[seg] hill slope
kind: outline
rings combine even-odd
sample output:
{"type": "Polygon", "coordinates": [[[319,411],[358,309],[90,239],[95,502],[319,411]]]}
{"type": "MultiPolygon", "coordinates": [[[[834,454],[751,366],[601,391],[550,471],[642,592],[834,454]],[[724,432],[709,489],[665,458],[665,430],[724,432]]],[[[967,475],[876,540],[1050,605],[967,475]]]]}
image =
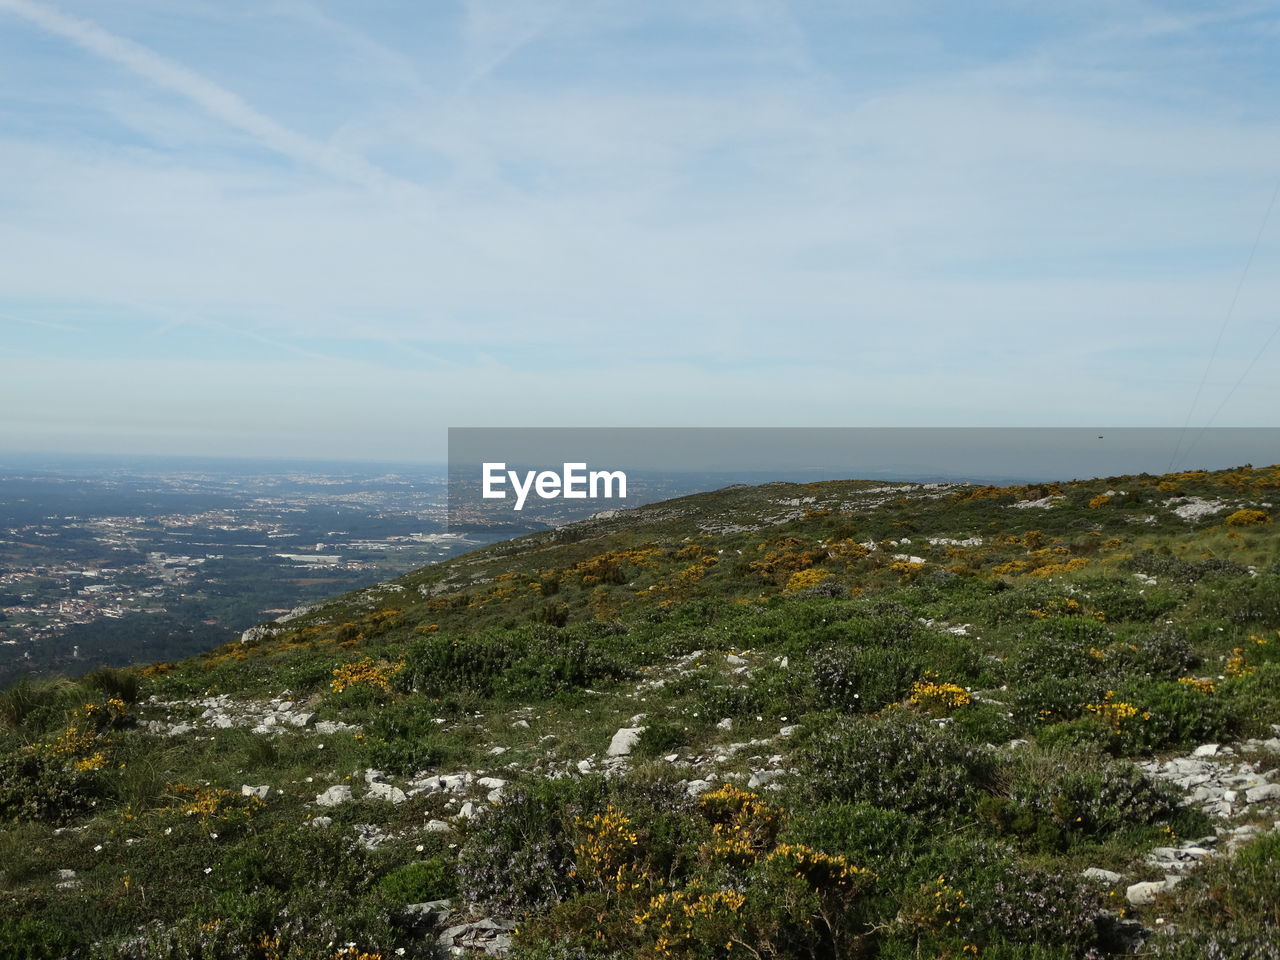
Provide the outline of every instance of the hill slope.
{"type": "Polygon", "coordinates": [[[849,482],[739,487],[653,505],[502,543],[331,601],[194,660],[6,691],[0,777],[0,956],[385,958],[459,948],[540,957],[907,956],[1069,957],[1144,951],[1159,956],[1270,956],[1280,923],[1280,781],[1280,543],[1273,522],[1280,467],[1118,478],[1014,488],[849,482]]]}

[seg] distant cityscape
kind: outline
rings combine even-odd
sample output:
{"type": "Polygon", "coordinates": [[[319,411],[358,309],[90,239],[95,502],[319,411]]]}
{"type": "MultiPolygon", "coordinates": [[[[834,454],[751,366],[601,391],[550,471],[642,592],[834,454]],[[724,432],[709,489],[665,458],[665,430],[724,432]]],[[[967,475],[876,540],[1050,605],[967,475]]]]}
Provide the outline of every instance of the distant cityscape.
{"type": "Polygon", "coordinates": [[[186,656],[229,640],[250,625],[285,614],[295,606],[377,582],[513,533],[445,532],[446,488],[443,468],[413,466],[388,469],[379,465],[238,463],[190,465],[178,460],[80,464],[0,457],[0,685],[25,670],[82,672],[94,666],[186,656]]]}
{"type": "MultiPolygon", "coordinates": [[[[0,456],[0,687],[24,672],[80,674],[98,666],[181,659],[231,640],[250,626],[288,614],[294,608],[379,582],[482,545],[579,520],[599,510],[599,505],[567,500],[543,501],[521,515],[473,497],[470,488],[450,502],[445,466],[138,458],[130,461],[0,456]]],[[[636,474],[621,509],[742,482],[759,483],[779,478],[766,473],[636,474]]]]}

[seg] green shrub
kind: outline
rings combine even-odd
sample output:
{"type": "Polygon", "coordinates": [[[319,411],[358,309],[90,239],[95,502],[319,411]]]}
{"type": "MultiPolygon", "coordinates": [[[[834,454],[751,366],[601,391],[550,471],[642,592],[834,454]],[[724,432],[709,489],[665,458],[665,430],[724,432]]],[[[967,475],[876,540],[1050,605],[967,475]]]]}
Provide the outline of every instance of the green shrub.
{"type": "Polygon", "coordinates": [[[975,870],[963,881],[969,906],[966,941],[980,945],[1005,943],[1041,947],[1066,947],[1082,952],[1095,941],[1097,934],[1095,920],[1101,909],[1100,894],[1079,878],[1056,871],[1036,868],[1013,862],[1004,862],[985,870],[975,870]]]}
{"type": "Polygon", "coordinates": [[[576,821],[599,810],[606,789],[602,777],[517,783],[508,787],[502,803],[492,808],[470,828],[459,853],[459,888],[467,900],[503,914],[522,913],[547,908],[567,898],[571,891],[576,821]]]}
{"type": "Polygon", "coordinates": [[[33,747],[0,758],[0,820],[13,819],[59,824],[66,823],[93,807],[99,799],[107,795],[106,782],[100,771],[77,770],[70,760],[33,747]]]}
{"type": "Polygon", "coordinates": [[[117,698],[127,703],[137,702],[142,682],[141,671],[136,667],[116,668],[102,666],[84,675],[80,681],[83,686],[98,693],[104,698],[117,698]]]}
{"type": "Polygon", "coordinates": [[[1188,879],[1185,889],[1179,887],[1176,898],[1182,905],[1190,925],[1213,931],[1229,924],[1257,931],[1268,930],[1273,938],[1280,939],[1280,833],[1269,832],[1259,836],[1238,850],[1233,857],[1212,860],[1188,879]]]}
{"type": "Polygon", "coordinates": [[[419,697],[412,697],[389,705],[377,712],[364,728],[370,766],[402,775],[407,775],[437,767],[460,753],[456,742],[442,736],[435,721],[439,716],[439,705],[430,703],[419,697]]]}
{"type": "Polygon", "coordinates": [[[1228,679],[1219,683],[1219,694],[1233,705],[1238,715],[1244,719],[1245,732],[1254,736],[1265,736],[1270,734],[1270,725],[1280,722],[1280,663],[1268,662],[1259,665],[1240,676],[1228,679]]]}
{"type": "MultiPolygon", "coordinates": [[[[1069,948],[1079,956],[1098,938],[1095,920],[1101,909],[1100,896],[1085,880],[1056,871],[1031,866],[1014,858],[1013,852],[999,845],[958,838],[936,846],[918,862],[903,894],[904,908],[914,897],[918,906],[913,919],[922,944],[973,944],[985,954],[986,948],[1011,945],[1042,948],[1069,948]],[[944,907],[940,915],[936,912],[939,902],[944,907]]],[[[943,952],[919,954],[940,956],[943,952]]]]}
{"type": "Polygon", "coordinates": [[[1240,626],[1261,625],[1265,627],[1274,627],[1280,623],[1280,575],[1266,574],[1253,578],[1222,581],[1204,585],[1201,590],[1201,614],[1220,617],[1240,626]]]}
{"type": "Polygon", "coordinates": [[[1206,579],[1248,576],[1248,569],[1241,564],[1229,560],[1214,558],[1198,560],[1187,560],[1172,555],[1146,551],[1126,560],[1120,565],[1122,569],[1142,573],[1164,582],[1185,585],[1191,585],[1206,579]]]}
{"type": "Polygon", "coordinates": [[[1140,712],[1133,722],[1122,724],[1114,733],[1115,749],[1127,753],[1190,746],[1209,741],[1216,742],[1232,738],[1243,727],[1243,719],[1230,698],[1200,690],[1191,685],[1174,682],[1149,683],[1136,681],[1118,686],[1114,697],[1118,700],[1132,702],[1140,712]]]}
{"type": "Polygon", "coordinates": [[[901,871],[916,859],[918,852],[930,841],[932,833],[921,819],[899,811],[885,809],[864,803],[827,803],[819,805],[801,805],[791,813],[779,838],[781,842],[798,843],[829,852],[844,855],[851,861],[886,875],[901,871]]]}
{"type": "Polygon", "coordinates": [[[1001,771],[999,788],[979,802],[978,812],[999,826],[1002,832],[1010,833],[1043,850],[1064,850],[1082,840],[1103,840],[1130,826],[1146,826],[1167,821],[1181,812],[1180,794],[1168,785],[1151,782],[1131,763],[1114,761],[1097,752],[1070,747],[1051,749],[1024,748],[1014,753],[1001,771]]]}
{"type": "Polygon", "coordinates": [[[945,816],[958,812],[971,805],[975,789],[989,778],[995,766],[989,751],[977,748],[908,709],[898,707],[874,717],[841,717],[819,724],[800,749],[797,762],[810,797],[818,802],[861,802],[888,809],[945,816]]]}
{"type": "Polygon", "coordinates": [[[36,917],[7,914],[0,915],[0,955],[8,960],[61,960],[69,955],[76,943],[70,932],[65,928],[36,917]]]}
{"type": "Polygon", "coordinates": [[[862,647],[841,645],[825,647],[814,654],[811,663],[811,681],[819,703],[825,707],[848,711],[873,712],[903,699],[921,674],[924,666],[916,655],[896,647],[862,647]]]}
{"type": "Polygon", "coordinates": [[[1095,619],[1081,616],[1063,616],[1044,619],[1032,625],[1017,649],[1010,658],[1011,677],[1019,685],[1066,680],[1070,678],[1095,677],[1103,672],[1103,661],[1090,652],[1110,646],[1112,636],[1107,627],[1095,619]]]}
{"type": "Polygon", "coordinates": [[[1104,678],[1078,675],[1058,678],[1046,678],[1019,684],[1011,691],[1010,704],[1015,719],[1023,728],[1077,719],[1083,713],[1085,704],[1099,701],[1104,697],[1107,686],[1104,678]]]}
{"type": "Polygon", "coordinates": [[[39,734],[62,722],[66,715],[83,700],[83,689],[77,684],[64,678],[38,679],[23,674],[0,694],[0,729],[24,729],[30,734],[39,734]]]}
{"type": "Polygon", "coordinates": [[[1251,929],[1232,924],[1213,930],[1184,931],[1186,930],[1159,931],[1143,944],[1143,954],[1157,960],[1280,960],[1280,944],[1274,931],[1255,928],[1251,929]]]}
{"type": "Polygon", "coordinates": [[[951,714],[951,731],[961,738],[974,743],[984,743],[999,744],[1007,742],[1019,735],[1020,729],[1006,705],[976,701],[966,707],[951,714]]]}
{"type": "Polygon", "coordinates": [[[1105,650],[1104,671],[1111,685],[1130,679],[1142,677],[1164,680],[1177,680],[1199,665],[1200,661],[1184,631],[1170,626],[1165,626],[1153,632],[1143,633],[1125,642],[1117,642],[1105,650]]]}
{"type": "MultiPolygon", "coordinates": [[[[718,719],[725,717],[736,719],[760,714],[764,706],[750,684],[728,683],[717,682],[718,676],[711,671],[699,671],[701,688],[697,691],[694,702],[694,710],[701,716],[718,719]]],[[[677,695],[689,686],[676,687],[672,683],[671,695],[677,695]]]]}
{"type": "Polygon", "coordinates": [[[436,697],[461,690],[487,697],[499,695],[522,699],[543,698],[564,690],[585,688],[599,681],[627,676],[628,670],[615,658],[607,654],[599,641],[582,634],[562,633],[542,627],[525,627],[512,630],[492,630],[483,634],[452,637],[436,633],[413,642],[406,656],[406,665],[395,680],[401,689],[436,697]]]}
{"type": "Polygon", "coordinates": [[[669,754],[689,745],[691,738],[689,728],[682,723],[658,719],[648,720],[633,751],[637,756],[650,759],[669,754]]]}
{"type": "Polygon", "coordinates": [[[1176,592],[1163,585],[1135,588],[1132,581],[1112,579],[1089,578],[1078,584],[1084,591],[1091,609],[1103,615],[1108,623],[1127,621],[1148,623],[1164,616],[1179,606],[1181,599],[1176,592]]]}
{"type": "Polygon", "coordinates": [[[378,885],[385,898],[393,904],[406,905],[454,897],[457,892],[457,875],[453,864],[441,858],[437,857],[428,860],[407,864],[392,871],[380,879],[378,885]]]}

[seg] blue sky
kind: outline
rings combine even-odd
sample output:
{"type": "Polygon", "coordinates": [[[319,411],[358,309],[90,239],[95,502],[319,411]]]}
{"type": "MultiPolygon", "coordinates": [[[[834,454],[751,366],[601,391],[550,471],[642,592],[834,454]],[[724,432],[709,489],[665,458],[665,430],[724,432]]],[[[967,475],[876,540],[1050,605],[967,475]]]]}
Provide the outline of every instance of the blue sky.
{"type": "Polygon", "coordinates": [[[862,425],[1274,425],[1280,390],[1280,209],[1266,225],[1234,308],[1230,306],[1280,173],[1280,3],[794,3],[783,0],[483,0],[407,2],[0,0],[0,449],[439,459],[447,426],[862,425]]]}

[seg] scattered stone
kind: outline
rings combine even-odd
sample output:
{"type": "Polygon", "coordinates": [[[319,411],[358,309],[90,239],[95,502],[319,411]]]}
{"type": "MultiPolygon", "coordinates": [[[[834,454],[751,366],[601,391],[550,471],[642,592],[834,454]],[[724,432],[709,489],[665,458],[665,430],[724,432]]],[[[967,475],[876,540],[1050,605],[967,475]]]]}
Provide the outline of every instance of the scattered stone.
{"type": "Polygon", "coordinates": [[[516,925],[514,921],[487,919],[458,924],[448,928],[438,936],[437,943],[447,949],[450,954],[458,955],[471,951],[478,951],[487,956],[504,956],[510,951],[512,942],[510,931],[514,930],[516,925]]]}
{"type": "Polygon", "coordinates": [[[448,917],[452,909],[451,900],[444,899],[406,905],[404,909],[405,916],[420,926],[436,926],[448,917]]]}
{"type": "Polygon", "coordinates": [[[762,770],[753,772],[748,782],[748,789],[754,789],[763,786],[785,775],[785,771],[773,769],[775,770],[762,770]]]}
{"type": "Polygon", "coordinates": [[[56,872],[58,879],[54,886],[61,890],[69,890],[78,889],[81,885],[81,881],[77,878],[76,871],[72,869],[58,869],[56,872]]]}
{"type": "Polygon", "coordinates": [[[391,838],[376,825],[370,824],[358,824],[353,827],[358,836],[360,844],[367,850],[371,851],[376,849],[391,838]]]}
{"type": "Polygon", "coordinates": [[[619,729],[614,735],[607,750],[607,755],[613,757],[630,755],[634,747],[638,742],[644,727],[628,727],[619,729]]]}
{"type": "Polygon", "coordinates": [[[242,785],[241,790],[241,796],[254,797],[264,800],[268,797],[270,790],[270,785],[253,786],[247,785],[242,785]]]}
{"type": "Polygon", "coordinates": [[[1248,803],[1256,803],[1275,800],[1280,800],[1280,784],[1267,783],[1249,788],[1245,793],[1245,797],[1248,803]]]}
{"type": "Polygon", "coordinates": [[[1086,868],[1081,875],[1087,879],[1095,880],[1110,885],[1117,883],[1122,879],[1121,875],[1112,871],[1099,868],[1086,868]]]}
{"type": "Polygon", "coordinates": [[[1126,890],[1126,898],[1131,905],[1138,906],[1147,905],[1153,902],[1161,895],[1170,891],[1183,879],[1178,876],[1166,876],[1164,880],[1158,881],[1141,882],[1130,885],[1126,890]]]}
{"type": "Polygon", "coordinates": [[[733,726],[733,722],[731,718],[724,718],[716,723],[716,727],[718,730],[727,731],[732,730],[733,726]]]}
{"type": "Polygon", "coordinates": [[[399,804],[408,800],[405,792],[391,784],[383,782],[373,782],[369,786],[365,799],[377,799],[386,800],[394,804],[399,804]]]}
{"type": "Polygon", "coordinates": [[[359,730],[358,726],[344,723],[337,721],[319,721],[315,723],[314,729],[318,734],[329,735],[342,732],[359,730]]]}
{"type": "Polygon", "coordinates": [[[352,791],[350,786],[345,784],[332,786],[316,797],[316,804],[325,807],[333,807],[352,800],[352,791]]]}

